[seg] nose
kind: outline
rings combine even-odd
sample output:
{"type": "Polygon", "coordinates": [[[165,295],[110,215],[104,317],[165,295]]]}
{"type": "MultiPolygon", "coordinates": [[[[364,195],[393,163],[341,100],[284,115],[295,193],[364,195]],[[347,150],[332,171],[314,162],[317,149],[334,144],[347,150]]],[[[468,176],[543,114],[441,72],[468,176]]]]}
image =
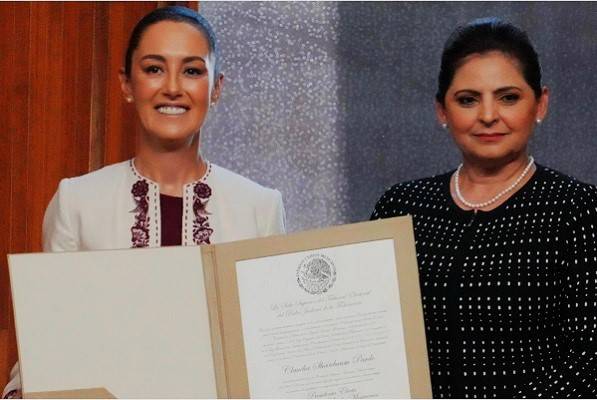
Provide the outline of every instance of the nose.
{"type": "Polygon", "coordinates": [[[479,120],[488,127],[492,125],[499,119],[498,115],[497,105],[494,100],[494,99],[491,98],[482,100],[481,106],[479,110],[479,120]]]}
{"type": "Polygon", "coordinates": [[[177,97],[181,96],[181,83],[178,74],[174,73],[169,73],[166,78],[164,85],[163,92],[168,98],[173,99],[177,98],[177,97]]]}

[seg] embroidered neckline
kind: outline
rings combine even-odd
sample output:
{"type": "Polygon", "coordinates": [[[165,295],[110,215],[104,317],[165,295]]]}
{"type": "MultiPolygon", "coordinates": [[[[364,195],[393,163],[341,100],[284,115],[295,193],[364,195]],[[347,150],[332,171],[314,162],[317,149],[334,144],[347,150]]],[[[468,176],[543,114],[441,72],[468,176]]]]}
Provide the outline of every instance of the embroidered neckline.
{"type": "MultiPolygon", "coordinates": [[[[135,158],[133,158],[128,161],[133,174],[137,177],[138,180],[144,180],[159,188],[159,184],[151,179],[144,176],[138,171],[134,163],[135,158]]],[[[206,171],[201,178],[198,179],[182,186],[185,187],[192,185],[196,185],[196,184],[201,182],[205,182],[210,175],[212,170],[212,165],[210,161],[204,160],[206,164],[206,171]]]]}
{"type": "Polygon", "coordinates": [[[149,243],[149,225],[150,219],[148,215],[148,204],[149,196],[148,198],[149,184],[143,179],[134,183],[131,190],[131,193],[137,207],[130,212],[136,213],[135,217],[135,222],[131,229],[131,233],[132,247],[135,248],[148,247],[149,243]]]}
{"type": "Polygon", "coordinates": [[[193,210],[194,214],[193,227],[193,240],[196,245],[205,244],[210,244],[210,238],[213,231],[209,224],[209,213],[206,209],[207,204],[212,194],[212,189],[205,183],[199,182],[195,184],[193,191],[193,210]]]}
{"type": "MultiPolygon", "coordinates": [[[[197,245],[206,244],[211,244],[211,237],[214,229],[210,227],[209,218],[210,214],[206,208],[212,193],[212,189],[206,182],[212,171],[212,164],[206,160],[207,165],[207,169],[204,175],[198,180],[184,185],[183,190],[184,195],[183,199],[186,199],[188,195],[192,193],[192,207],[193,211],[192,234],[193,243],[197,245]]],[[[153,185],[157,189],[154,193],[159,192],[159,185],[150,179],[145,177],[139,173],[134,164],[134,159],[131,159],[129,164],[133,174],[137,179],[132,188],[131,193],[136,206],[131,212],[136,213],[134,225],[131,228],[132,248],[145,247],[149,247],[150,218],[148,212],[149,206],[149,184],[153,185]]],[[[186,225],[183,230],[186,232],[186,225]]]]}

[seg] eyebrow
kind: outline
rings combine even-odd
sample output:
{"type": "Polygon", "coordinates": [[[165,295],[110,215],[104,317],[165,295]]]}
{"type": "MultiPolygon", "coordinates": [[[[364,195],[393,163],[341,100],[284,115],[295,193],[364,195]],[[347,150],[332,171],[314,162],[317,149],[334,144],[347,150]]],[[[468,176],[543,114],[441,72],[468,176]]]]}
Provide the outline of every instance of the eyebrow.
{"type": "MultiPolygon", "coordinates": [[[[507,86],[505,87],[501,87],[492,92],[495,94],[501,94],[508,91],[512,90],[516,90],[521,91],[523,90],[516,86],[507,86]]],[[[454,96],[456,96],[463,93],[468,93],[476,95],[480,95],[481,93],[477,91],[470,89],[464,89],[458,91],[454,93],[454,96]]]]}
{"type": "MultiPolygon", "coordinates": [[[[151,59],[163,62],[166,62],[166,58],[163,56],[155,54],[149,54],[142,57],[141,56],[141,60],[151,59]]],[[[205,60],[203,57],[197,56],[189,56],[182,59],[183,63],[187,63],[195,61],[201,61],[205,64],[205,60]]]]}

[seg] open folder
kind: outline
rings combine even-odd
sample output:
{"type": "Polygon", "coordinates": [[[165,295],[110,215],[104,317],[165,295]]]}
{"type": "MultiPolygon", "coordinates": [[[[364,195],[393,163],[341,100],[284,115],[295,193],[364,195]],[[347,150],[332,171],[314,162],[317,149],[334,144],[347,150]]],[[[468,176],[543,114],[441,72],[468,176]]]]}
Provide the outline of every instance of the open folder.
{"type": "Polygon", "coordinates": [[[411,217],[401,217],[271,237],[198,247],[180,247],[64,253],[9,254],[9,264],[22,382],[25,395],[85,388],[104,388],[118,398],[291,398],[432,397],[411,217]]]}

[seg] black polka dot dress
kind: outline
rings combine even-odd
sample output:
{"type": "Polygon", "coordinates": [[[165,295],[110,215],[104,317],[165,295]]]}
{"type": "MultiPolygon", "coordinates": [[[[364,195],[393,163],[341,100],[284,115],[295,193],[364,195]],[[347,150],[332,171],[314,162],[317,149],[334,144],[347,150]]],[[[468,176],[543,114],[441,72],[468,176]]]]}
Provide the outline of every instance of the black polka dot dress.
{"type": "Polygon", "coordinates": [[[456,206],[450,195],[450,174],[395,185],[384,194],[377,204],[371,218],[376,219],[411,214],[413,218],[433,393],[434,397],[486,398],[531,397],[597,397],[597,188],[538,165],[533,177],[506,202],[490,212],[464,211],[456,206]]]}

